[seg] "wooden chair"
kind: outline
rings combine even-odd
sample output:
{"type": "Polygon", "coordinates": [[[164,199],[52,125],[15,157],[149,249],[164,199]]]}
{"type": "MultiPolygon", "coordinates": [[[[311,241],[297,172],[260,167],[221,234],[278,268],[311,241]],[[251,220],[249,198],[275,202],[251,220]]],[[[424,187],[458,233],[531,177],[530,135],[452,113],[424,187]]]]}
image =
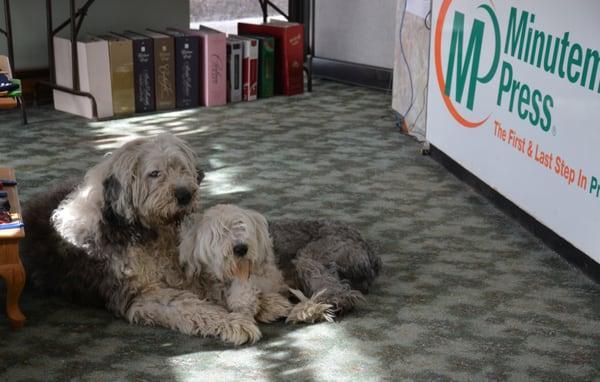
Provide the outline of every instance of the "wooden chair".
{"type": "Polygon", "coordinates": [[[17,106],[21,108],[23,124],[27,124],[27,117],[26,113],[25,104],[22,98],[22,90],[21,81],[12,77],[10,62],[8,57],[0,55],[0,73],[5,74],[10,79],[12,83],[19,85],[17,89],[7,92],[0,92],[0,100],[3,98],[7,99],[11,99],[15,101],[17,106]]]}

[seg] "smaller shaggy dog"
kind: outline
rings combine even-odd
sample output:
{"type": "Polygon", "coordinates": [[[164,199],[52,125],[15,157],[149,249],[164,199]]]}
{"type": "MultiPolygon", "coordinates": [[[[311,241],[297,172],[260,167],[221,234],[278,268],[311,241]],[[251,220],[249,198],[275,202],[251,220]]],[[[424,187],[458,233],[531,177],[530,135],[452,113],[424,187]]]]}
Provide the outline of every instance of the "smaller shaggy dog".
{"type": "Polygon", "coordinates": [[[332,305],[325,303],[317,303],[303,296],[300,291],[292,291],[302,301],[293,307],[288,298],[288,287],[277,265],[266,219],[258,212],[226,204],[214,206],[201,214],[194,214],[183,223],[179,259],[188,276],[200,286],[200,290],[207,291],[207,297],[231,311],[242,313],[262,322],[271,322],[284,316],[291,322],[312,322],[333,319],[330,310],[332,305]]]}

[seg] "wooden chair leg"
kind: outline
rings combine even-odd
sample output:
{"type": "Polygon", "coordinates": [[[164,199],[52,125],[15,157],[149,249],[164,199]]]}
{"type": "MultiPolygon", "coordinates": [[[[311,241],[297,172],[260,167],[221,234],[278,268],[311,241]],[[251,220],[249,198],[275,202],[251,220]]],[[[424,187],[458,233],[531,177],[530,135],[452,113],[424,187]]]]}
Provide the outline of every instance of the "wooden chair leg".
{"type": "Polygon", "coordinates": [[[23,122],[24,125],[28,124],[26,111],[25,104],[22,98],[23,97],[17,97],[17,102],[19,105],[21,109],[22,114],[23,122]]]}

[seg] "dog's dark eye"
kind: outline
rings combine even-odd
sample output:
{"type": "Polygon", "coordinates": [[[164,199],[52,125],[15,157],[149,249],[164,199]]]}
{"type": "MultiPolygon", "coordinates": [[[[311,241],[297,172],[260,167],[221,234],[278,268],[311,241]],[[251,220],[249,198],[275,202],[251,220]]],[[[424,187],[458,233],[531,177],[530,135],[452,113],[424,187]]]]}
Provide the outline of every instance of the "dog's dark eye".
{"type": "Polygon", "coordinates": [[[155,170],[148,174],[149,177],[156,178],[160,175],[160,171],[155,170]]]}

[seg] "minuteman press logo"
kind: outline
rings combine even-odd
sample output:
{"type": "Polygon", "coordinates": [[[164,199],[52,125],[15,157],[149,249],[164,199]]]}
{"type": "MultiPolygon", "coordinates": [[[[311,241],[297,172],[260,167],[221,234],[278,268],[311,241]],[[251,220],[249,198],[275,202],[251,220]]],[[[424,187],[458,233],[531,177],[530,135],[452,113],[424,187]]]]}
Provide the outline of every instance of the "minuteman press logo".
{"type": "Polygon", "coordinates": [[[592,98],[600,99],[600,52],[596,43],[591,47],[574,40],[574,32],[557,30],[547,31],[540,24],[556,30],[557,24],[540,18],[532,11],[515,7],[507,8],[502,2],[502,12],[498,11],[492,0],[485,0],[478,4],[464,0],[443,0],[439,10],[434,32],[433,57],[437,83],[445,105],[452,117],[461,125],[468,128],[476,128],[488,121],[493,111],[501,108],[515,115],[523,122],[547,132],[557,133],[553,122],[553,112],[558,108],[548,89],[556,89],[560,82],[585,89],[592,98]],[[483,87],[488,96],[490,90],[497,93],[495,105],[479,96],[483,87]],[[518,77],[519,73],[534,72],[534,76],[518,77]],[[518,62],[519,72],[515,71],[512,66],[518,62]],[[536,77],[537,83],[528,83],[536,77]]]}
{"type": "Polygon", "coordinates": [[[434,50],[435,69],[439,88],[446,106],[455,120],[465,127],[470,128],[479,127],[488,120],[490,114],[478,119],[473,119],[473,113],[459,113],[456,104],[461,104],[470,112],[475,109],[477,91],[478,87],[489,83],[495,76],[499,67],[501,46],[500,28],[492,2],[482,4],[477,7],[479,16],[471,20],[466,19],[465,13],[456,10],[450,15],[449,10],[454,0],[445,0],[441,6],[435,31],[434,50]],[[492,49],[483,47],[484,37],[486,33],[492,33],[495,44],[492,49]],[[486,68],[482,63],[482,53],[493,52],[493,58],[486,68]],[[444,42],[449,47],[447,63],[445,67],[442,61],[442,47],[444,42]],[[450,42],[443,41],[445,27],[451,28],[450,42]],[[471,22],[470,34],[465,31],[467,22],[471,22]]]}

